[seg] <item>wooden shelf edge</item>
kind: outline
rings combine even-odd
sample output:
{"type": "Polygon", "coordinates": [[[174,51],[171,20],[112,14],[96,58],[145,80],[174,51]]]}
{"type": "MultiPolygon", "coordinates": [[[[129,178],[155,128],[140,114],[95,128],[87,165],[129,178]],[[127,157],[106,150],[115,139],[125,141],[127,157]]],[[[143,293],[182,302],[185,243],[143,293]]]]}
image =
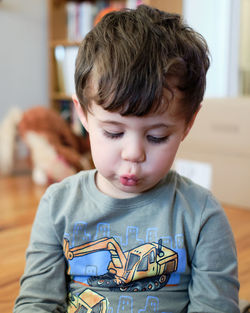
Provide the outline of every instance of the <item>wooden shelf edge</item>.
{"type": "Polygon", "coordinates": [[[63,46],[67,47],[68,45],[68,47],[73,46],[79,46],[81,42],[79,41],[71,41],[64,39],[66,40],[54,40],[50,41],[50,47],[53,48],[57,47],[58,46],[63,46]]]}

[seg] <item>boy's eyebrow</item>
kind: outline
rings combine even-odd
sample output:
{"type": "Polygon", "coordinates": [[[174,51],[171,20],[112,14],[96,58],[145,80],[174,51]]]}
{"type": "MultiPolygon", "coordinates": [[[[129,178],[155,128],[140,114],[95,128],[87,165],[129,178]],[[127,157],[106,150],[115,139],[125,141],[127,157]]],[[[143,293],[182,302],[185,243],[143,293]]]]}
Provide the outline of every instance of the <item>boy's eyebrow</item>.
{"type": "Polygon", "coordinates": [[[151,125],[151,128],[163,128],[161,127],[167,128],[171,128],[175,126],[172,124],[158,123],[160,124],[155,124],[151,125]]]}
{"type": "Polygon", "coordinates": [[[106,124],[111,124],[120,125],[124,125],[124,123],[116,121],[110,120],[100,120],[101,123],[106,124]]]}
{"type": "MultiPolygon", "coordinates": [[[[175,126],[174,124],[157,123],[156,124],[148,125],[149,127],[153,129],[154,128],[171,128],[175,126]]],[[[110,124],[118,126],[123,126],[126,124],[121,122],[110,120],[101,120],[99,121],[103,124],[110,124]]]]}

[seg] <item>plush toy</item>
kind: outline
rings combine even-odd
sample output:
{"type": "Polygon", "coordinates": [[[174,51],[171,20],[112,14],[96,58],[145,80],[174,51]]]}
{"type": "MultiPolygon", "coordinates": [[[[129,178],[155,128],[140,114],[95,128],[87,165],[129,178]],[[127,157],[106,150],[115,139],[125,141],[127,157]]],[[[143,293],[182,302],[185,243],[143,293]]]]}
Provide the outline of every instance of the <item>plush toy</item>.
{"type": "Polygon", "coordinates": [[[62,180],[62,179],[79,171],[93,168],[93,164],[90,155],[88,138],[84,138],[75,134],[69,124],[54,110],[43,107],[35,107],[23,113],[22,117],[18,125],[18,132],[25,142],[30,150],[32,162],[32,176],[35,183],[43,185],[62,180]]]}

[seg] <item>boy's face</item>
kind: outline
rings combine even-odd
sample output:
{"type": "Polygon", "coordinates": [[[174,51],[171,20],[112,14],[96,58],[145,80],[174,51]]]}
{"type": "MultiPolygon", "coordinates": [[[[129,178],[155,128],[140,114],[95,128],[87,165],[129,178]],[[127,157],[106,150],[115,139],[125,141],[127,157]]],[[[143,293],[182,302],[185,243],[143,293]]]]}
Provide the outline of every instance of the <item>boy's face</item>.
{"type": "Polygon", "coordinates": [[[110,112],[105,110],[100,106],[94,103],[91,106],[91,113],[84,113],[75,97],[74,102],[81,121],[89,134],[92,156],[97,172],[96,182],[99,189],[104,193],[115,198],[128,198],[133,197],[153,187],[167,174],[171,167],[180,144],[187,134],[192,124],[187,126],[184,119],[174,117],[167,112],[154,114],[143,117],[128,116],[124,117],[117,113],[110,112]]]}

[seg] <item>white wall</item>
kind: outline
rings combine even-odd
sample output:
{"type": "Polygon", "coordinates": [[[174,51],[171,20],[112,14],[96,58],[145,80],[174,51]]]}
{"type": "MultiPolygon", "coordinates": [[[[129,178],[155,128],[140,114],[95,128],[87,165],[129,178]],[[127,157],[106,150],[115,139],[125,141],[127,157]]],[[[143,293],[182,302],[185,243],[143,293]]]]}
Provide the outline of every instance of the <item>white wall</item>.
{"type": "Polygon", "coordinates": [[[238,95],[239,65],[240,9],[240,0],[183,0],[183,15],[188,24],[204,36],[208,44],[211,55],[211,65],[207,75],[207,87],[205,95],[207,97],[221,97],[236,96],[238,95]]]}
{"type": "Polygon", "coordinates": [[[48,57],[47,34],[47,1],[43,0],[1,0],[0,3],[0,122],[11,107],[18,107],[23,110],[36,105],[48,106],[48,68],[47,61],[48,57]]]}

